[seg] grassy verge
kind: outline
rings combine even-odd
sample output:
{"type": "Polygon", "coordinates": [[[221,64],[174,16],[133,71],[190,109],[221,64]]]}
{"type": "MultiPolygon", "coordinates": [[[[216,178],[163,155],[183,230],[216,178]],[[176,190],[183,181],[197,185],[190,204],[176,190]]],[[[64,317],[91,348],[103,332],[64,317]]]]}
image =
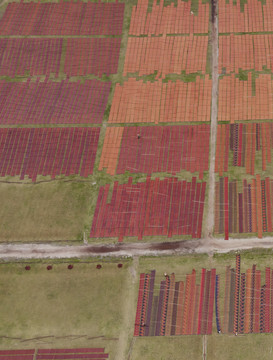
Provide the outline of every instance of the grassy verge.
{"type": "Polygon", "coordinates": [[[136,360],[142,359],[143,360],[165,360],[169,359],[176,360],[193,360],[202,359],[202,336],[187,336],[181,337],[175,336],[177,337],[171,337],[137,338],[134,345],[134,348],[131,359],[136,360]]]}
{"type": "Polygon", "coordinates": [[[263,334],[241,335],[236,337],[234,336],[220,335],[207,336],[207,360],[242,360],[246,359],[253,360],[266,360],[271,358],[272,354],[272,348],[273,334],[263,334]]]}

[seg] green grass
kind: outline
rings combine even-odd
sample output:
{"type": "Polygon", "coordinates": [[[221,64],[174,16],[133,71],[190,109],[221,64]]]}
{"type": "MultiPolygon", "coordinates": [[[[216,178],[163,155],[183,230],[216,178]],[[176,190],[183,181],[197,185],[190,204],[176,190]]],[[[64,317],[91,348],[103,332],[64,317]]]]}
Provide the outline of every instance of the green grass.
{"type": "Polygon", "coordinates": [[[162,279],[164,273],[166,272],[169,274],[173,272],[179,276],[183,276],[191,272],[193,268],[200,269],[210,264],[210,257],[206,254],[201,255],[197,255],[175,256],[171,256],[149,257],[141,257],[139,260],[139,272],[148,272],[156,268],[157,276],[157,280],[162,279]]]}
{"type": "Polygon", "coordinates": [[[223,254],[219,254],[215,253],[213,256],[214,266],[218,267],[223,265],[225,266],[229,264],[235,267],[235,255],[239,253],[241,254],[241,272],[244,272],[247,268],[251,267],[253,263],[257,264],[258,269],[262,270],[262,279],[264,279],[263,274],[266,267],[273,267],[273,249],[253,249],[255,250],[250,250],[231,252],[223,254]]]}
{"type": "Polygon", "coordinates": [[[185,336],[181,337],[161,337],[137,338],[134,345],[131,360],[170,360],[168,359],[177,360],[193,360],[202,359],[202,336],[185,336]]]}
{"type": "Polygon", "coordinates": [[[0,190],[1,205],[0,214],[1,219],[0,230],[0,242],[6,242],[61,241],[82,240],[84,231],[87,227],[90,231],[90,212],[93,212],[97,197],[98,186],[94,186],[90,183],[76,182],[52,181],[54,182],[35,184],[28,183],[16,184],[10,184],[0,183],[0,190]]]}
{"type": "MultiPolygon", "coordinates": [[[[192,0],[191,3],[191,11],[193,11],[195,15],[198,15],[198,10],[199,0],[192,0]]],[[[176,8],[177,6],[177,0],[164,0],[164,6],[169,6],[173,3],[176,8]]],[[[150,12],[152,10],[153,6],[153,0],[149,0],[148,11],[150,12]]],[[[206,0],[204,1],[201,2],[203,3],[207,3],[210,1],[206,0]]]]}
{"type": "Polygon", "coordinates": [[[16,263],[0,264],[0,312],[1,316],[0,333],[5,336],[0,337],[0,349],[8,348],[69,347],[87,346],[104,347],[111,352],[111,359],[116,359],[115,354],[118,347],[118,341],[123,321],[123,309],[126,298],[125,298],[128,273],[128,267],[131,261],[121,261],[125,264],[122,269],[117,269],[117,263],[104,263],[98,260],[86,261],[86,263],[74,263],[73,271],[67,269],[68,263],[62,262],[54,264],[51,271],[45,270],[49,262],[39,263],[31,263],[31,271],[24,271],[25,264],[16,263]],[[102,264],[102,269],[98,270],[95,268],[98,261],[102,264]]]}
{"type": "Polygon", "coordinates": [[[272,348],[273,334],[263,334],[255,335],[257,334],[245,335],[240,335],[236,337],[232,335],[230,336],[222,335],[218,335],[207,336],[207,360],[246,360],[244,359],[253,360],[267,360],[272,358],[272,348]]]}

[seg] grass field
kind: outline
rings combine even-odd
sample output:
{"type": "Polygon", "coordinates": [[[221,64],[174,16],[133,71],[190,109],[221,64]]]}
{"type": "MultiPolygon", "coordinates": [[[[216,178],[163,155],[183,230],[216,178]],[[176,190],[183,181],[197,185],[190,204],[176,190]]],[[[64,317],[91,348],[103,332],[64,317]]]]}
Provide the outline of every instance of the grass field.
{"type": "Polygon", "coordinates": [[[150,338],[137,338],[134,346],[134,350],[132,354],[132,360],[137,360],[141,359],[146,360],[165,360],[170,359],[175,360],[202,359],[202,337],[198,336],[186,336],[184,337],[171,337],[166,338],[162,337],[150,338]]]}
{"type": "Polygon", "coordinates": [[[205,338],[202,336],[190,336],[167,338],[161,338],[159,337],[154,339],[148,338],[140,338],[136,340],[134,347],[134,351],[132,356],[132,360],[136,360],[140,359],[147,360],[167,360],[171,359],[176,360],[200,360],[204,359],[203,354],[203,340],[207,341],[206,348],[206,360],[242,360],[246,359],[255,360],[259,359],[264,360],[270,359],[272,355],[272,348],[273,334],[263,334],[255,335],[242,336],[212,335],[205,338]]]}
{"type": "Polygon", "coordinates": [[[1,205],[0,214],[1,219],[0,230],[1,234],[0,239],[1,242],[20,242],[57,241],[76,240],[81,241],[85,230],[89,233],[90,221],[88,217],[89,212],[95,205],[96,201],[97,189],[91,183],[81,182],[72,182],[54,181],[52,182],[36,184],[10,184],[0,183],[0,190],[1,205]]]}
{"type": "Polygon", "coordinates": [[[242,360],[246,359],[255,360],[266,360],[272,358],[272,348],[273,334],[261,334],[259,335],[254,334],[250,335],[235,336],[219,335],[213,335],[207,337],[207,360],[215,360],[219,359],[224,360],[242,360]]]}
{"type": "Polygon", "coordinates": [[[103,346],[111,353],[111,359],[116,359],[115,354],[117,350],[119,337],[123,321],[122,315],[125,299],[129,261],[123,261],[124,267],[118,270],[117,263],[103,263],[102,269],[96,270],[96,264],[100,261],[81,263],[75,262],[73,270],[68,270],[66,262],[54,264],[52,271],[47,271],[46,267],[49,263],[31,263],[31,271],[24,271],[25,264],[0,264],[0,312],[1,316],[0,331],[0,349],[10,348],[57,347],[103,346]]]}

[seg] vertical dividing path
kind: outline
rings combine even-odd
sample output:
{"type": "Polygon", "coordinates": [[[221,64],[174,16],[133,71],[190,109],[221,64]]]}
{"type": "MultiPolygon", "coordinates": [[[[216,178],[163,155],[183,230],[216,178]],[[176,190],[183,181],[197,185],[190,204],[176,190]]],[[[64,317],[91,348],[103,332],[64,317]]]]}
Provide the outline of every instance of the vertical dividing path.
{"type": "Polygon", "coordinates": [[[206,360],[207,358],[207,335],[203,335],[203,337],[202,341],[203,347],[202,360],[206,360]]]}
{"type": "Polygon", "coordinates": [[[129,273],[127,278],[126,291],[124,298],[124,304],[122,317],[123,319],[123,324],[122,329],[119,335],[118,348],[117,359],[121,360],[125,360],[130,359],[135,339],[133,336],[133,331],[134,327],[130,324],[134,324],[135,316],[135,300],[137,296],[136,292],[137,290],[137,286],[139,270],[139,259],[138,255],[133,257],[133,262],[129,269],[129,273]]]}
{"type": "Polygon", "coordinates": [[[214,211],[215,189],[215,159],[216,147],[217,129],[218,93],[218,57],[219,53],[218,48],[218,27],[217,4],[217,0],[211,0],[211,11],[212,33],[211,37],[212,43],[212,93],[211,116],[211,123],[210,146],[210,156],[209,179],[208,208],[207,223],[205,237],[212,237],[214,226],[214,211]]]}

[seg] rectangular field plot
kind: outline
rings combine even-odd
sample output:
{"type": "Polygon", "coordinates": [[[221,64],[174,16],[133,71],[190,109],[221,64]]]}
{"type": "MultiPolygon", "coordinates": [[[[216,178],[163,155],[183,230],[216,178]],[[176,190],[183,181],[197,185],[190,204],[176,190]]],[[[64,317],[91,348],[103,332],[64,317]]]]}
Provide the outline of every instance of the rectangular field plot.
{"type": "Polygon", "coordinates": [[[227,360],[245,358],[253,360],[260,358],[266,360],[271,350],[273,327],[268,333],[264,324],[271,320],[273,311],[272,302],[272,249],[264,250],[260,250],[243,252],[241,263],[238,258],[235,263],[235,253],[215,254],[209,257],[208,254],[164,257],[143,257],[139,259],[140,280],[140,303],[143,298],[143,308],[137,307],[138,298],[135,296],[135,305],[138,317],[135,321],[135,327],[143,331],[144,335],[136,336],[132,351],[132,360],[145,359],[145,360],[156,359],[192,360],[202,358],[202,343],[204,347],[204,336],[189,335],[185,336],[166,336],[167,324],[171,320],[171,331],[181,329],[184,321],[195,330],[200,308],[196,309],[196,302],[200,305],[202,277],[202,273],[211,274],[211,279],[215,279],[214,291],[208,295],[206,291],[203,292],[203,301],[201,309],[207,306],[207,301],[213,301],[212,332],[207,337],[206,355],[209,360],[223,359],[227,360]],[[160,301],[160,293],[163,289],[164,296],[161,305],[162,321],[160,325],[165,322],[165,336],[151,336],[157,324],[158,305],[160,301]],[[246,332],[246,319],[253,323],[253,332],[246,332]],[[199,289],[199,297],[193,296],[192,288],[199,289]],[[247,284],[245,280],[250,270],[251,276],[247,284]],[[235,336],[238,323],[238,334],[244,334],[244,336],[235,336]],[[183,297],[182,299],[180,286],[183,282],[183,297]],[[155,269],[155,279],[153,283],[153,273],[150,269],[155,269]],[[163,308],[164,300],[167,300],[168,306],[163,308]],[[230,331],[226,331],[226,325],[230,326],[230,331]],[[254,333],[254,325],[257,330],[258,324],[260,328],[254,333]],[[172,281],[175,275],[175,287],[172,281]],[[187,281],[191,283],[187,290],[187,281]],[[185,308],[185,302],[188,307],[188,313],[185,308]],[[183,317],[178,317],[180,311],[183,317]],[[188,297],[184,296],[188,291],[188,297]],[[148,331],[150,336],[145,335],[148,331]]]}
{"type": "Polygon", "coordinates": [[[151,360],[151,353],[155,357],[152,359],[158,359],[187,360],[195,360],[199,358],[202,353],[202,337],[197,336],[193,335],[191,336],[189,335],[184,337],[179,336],[165,337],[159,336],[155,337],[135,337],[135,340],[131,357],[130,360],[151,360]]]}
{"type": "MultiPolygon", "coordinates": [[[[139,287],[134,330],[134,336],[138,337],[153,336],[192,335],[206,334],[211,335],[217,331],[218,334],[231,334],[272,333],[273,329],[272,315],[273,311],[273,294],[272,290],[273,276],[273,270],[268,265],[264,267],[265,275],[254,264],[250,265],[255,257],[251,254],[244,254],[244,270],[241,269],[241,255],[236,255],[236,265],[233,269],[230,264],[233,259],[220,257],[212,260],[212,265],[217,267],[206,271],[207,260],[203,259],[202,265],[200,260],[192,259],[192,264],[186,261],[186,267],[182,262],[176,274],[174,270],[178,268],[178,263],[172,264],[165,259],[162,266],[158,265],[155,270],[145,273],[140,273],[139,287]],[[184,268],[189,267],[195,263],[199,266],[190,272],[184,268]],[[155,272],[160,270],[165,264],[165,272],[160,272],[161,276],[155,272]],[[164,280],[161,279],[164,273],[164,280]]],[[[269,256],[266,260],[270,263],[269,256]]]]}
{"type": "Polygon", "coordinates": [[[71,360],[88,359],[92,360],[107,359],[109,358],[109,354],[105,353],[103,348],[77,348],[73,349],[38,349],[37,351],[36,360],[58,360],[67,359],[71,360]]]}
{"type": "Polygon", "coordinates": [[[140,35],[145,34],[149,35],[153,34],[157,35],[164,34],[179,34],[202,33],[208,33],[209,15],[209,3],[204,4],[199,0],[198,5],[198,13],[194,15],[191,11],[191,1],[185,2],[181,0],[177,0],[177,6],[175,7],[173,2],[169,6],[164,6],[164,0],[160,0],[159,4],[156,0],[153,1],[152,11],[148,12],[149,0],[138,0],[137,5],[133,7],[130,26],[129,35],[140,35]]]}
{"type": "Polygon", "coordinates": [[[83,76],[89,74],[94,74],[100,76],[103,74],[109,75],[117,72],[119,57],[121,38],[67,38],[66,53],[64,67],[64,73],[70,76],[83,76]]]}
{"type": "Polygon", "coordinates": [[[64,241],[72,244],[82,239],[84,229],[90,227],[90,203],[92,209],[95,207],[97,198],[98,190],[88,182],[66,181],[37,181],[35,184],[18,182],[14,181],[14,183],[1,183],[0,190],[1,206],[0,210],[1,224],[1,243],[46,243],[64,241]]]}
{"type": "Polygon", "coordinates": [[[0,34],[3,35],[122,35],[124,3],[90,3],[76,2],[72,2],[48,3],[9,3],[5,12],[0,22],[0,34]]]}
{"type": "Polygon", "coordinates": [[[219,36],[219,73],[222,73],[224,68],[226,73],[234,72],[238,74],[239,69],[248,70],[252,69],[258,71],[262,71],[264,68],[273,70],[273,34],[261,35],[232,35],[227,35],[219,36]]]}
{"type": "Polygon", "coordinates": [[[186,170],[192,173],[199,171],[199,178],[203,179],[203,172],[208,170],[209,147],[210,125],[202,125],[163,126],[153,127],[117,127],[107,128],[99,166],[99,171],[106,167],[106,172],[112,175],[117,174],[122,174],[126,172],[151,174],[155,172],[167,172],[173,174],[179,173],[182,170],[186,170]]]}
{"type": "Polygon", "coordinates": [[[78,174],[85,177],[93,173],[93,168],[95,160],[100,129],[98,128],[6,128],[0,130],[0,147],[1,151],[0,160],[0,176],[19,176],[22,181],[27,174],[35,182],[38,174],[45,176],[49,175],[53,178],[57,175],[69,175],[78,174]]]}
{"type": "Polygon", "coordinates": [[[162,336],[181,335],[212,334],[212,327],[214,308],[215,287],[216,281],[216,269],[209,271],[202,268],[201,280],[200,284],[196,284],[196,272],[194,268],[191,274],[186,275],[186,281],[176,281],[175,274],[165,275],[165,281],[155,282],[155,270],[150,273],[141,273],[140,276],[138,299],[136,314],[134,336],[162,336]]]}
{"type": "Polygon", "coordinates": [[[271,160],[271,153],[273,145],[273,124],[269,123],[260,123],[258,124],[252,123],[250,124],[246,124],[218,125],[217,132],[217,138],[215,168],[215,172],[219,172],[220,177],[221,175],[229,170],[229,166],[244,167],[247,174],[254,175],[255,171],[261,170],[265,171],[270,168],[271,160]],[[232,151],[232,163],[229,163],[229,151],[232,151]]]}
{"type": "MultiPolygon", "coordinates": [[[[243,354],[243,358],[250,360],[258,360],[256,359],[266,360],[271,350],[273,335],[271,334],[255,334],[247,336],[219,336],[219,334],[215,334],[209,337],[208,336],[207,349],[207,358],[211,360],[217,360],[221,358],[221,360],[237,359],[239,354],[243,354]]],[[[159,340],[162,338],[158,338],[159,340]]]]}
{"type": "Polygon", "coordinates": [[[273,323],[272,319],[273,309],[273,296],[272,288],[273,282],[273,271],[270,267],[266,267],[265,272],[265,284],[262,283],[262,273],[253,263],[252,268],[248,268],[245,272],[241,272],[241,262],[240,255],[236,255],[236,269],[226,266],[225,277],[225,297],[222,326],[221,332],[226,333],[245,334],[256,333],[268,333],[273,332],[273,323]]]}
{"type": "Polygon", "coordinates": [[[31,76],[45,74],[45,75],[56,74],[57,77],[59,73],[64,39],[58,38],[2,38],[0,40],[0,76],[7,76],[11,77],[20,76],[24,76],[28,74],[31,76]]]}
{"type": "Polygon", "coordinates": [[[256,179],[253,179],[250,183],[246,180],[240,181],[229,181],[228,177],[220,178],[220,181],[216,183],[215,198],[215,234],[221,234],[225,233],[225,239],[228,239],[230,233],[240,234],[243,233],[257,233],[259,238],[262,238],[263,233],[272,232],[273,210],[273,181],[267,177],[265,180],[261,180],[260,175],[256,175],[256,179]]]}
{"type": "Polygon", "coordinates": [[[99,360],[100,359],[108,359],[110,354],[105,353],[103,348],[75,348],[70,349],[66,348],[67,349],[38,349],[35,356],[35,350],[0,350],[0,359],[3,360],[57,360],[68,359],[72,360],[87,359],[99,360]]]}
{"type": "Polygon", "coordinates": [[[22,349],[18,350],[0,350],[0,359],[3,360],[11,360],[15,359],[20,360],[34,360],[35,358],[35,349],[22,349]]]}
{"type": "MultiPolygon", "coordinates": [[[[124,307],[128,299],[127,295],[133,285],[128,284],[130,277],[129,268],[131,261],[119,260],[123,267],[118,269],[118,260],[105,262],[100,259],[101,269],[97,270],[98,259],[90,259],[86,258],[83,262],[70,260],[46,261],[22,263],[1,263],[0,283],[7,290],[1,292],[0,299],[1,321],[0,328],[7,336],[1,342],[0,360],[27,360],[22,357],[27,348],[35,350],[35,360],[80,360],[119,359],[119,337],[125,322],[129,320],[124,318],[124,307]],[[7,358],[8,354],[2,354],[5,349],[9,349],[11,358],[7,358]],[[51,265],[51,271],[47,270],[48,265],[51,265]],[[69,264],[72,265],[72,269],[68,269],[69,264]],[[25,270],[26,265],[31,269],[25,270]]],[[[134,316],[132,312],[130,326],[133,326],[134,316]]]]}
{"type": "Polygon", "coordinates": [[[69,80],[58,82],[48,81],[48,78],[43,82],[38,81],[34,82],[29,80],[26,82],[8,82],[0,79],[0,124],[19,124],[86,124],[101,123],[106,106],[111,86],[111,82],[103,82],[96,80],[87,80],[83,83],[79,82],[69,82],[69,80]]]}
{"type": "Polygon", "coordinates": [[[237,120],[254,120],[273,119],[273,82],[270,74],[260,74],[255,80],[255,94],[254,92],[251,74],[248,74],[248,80],[242,81],[233,74],[230,76],[226,76],[219,80],[219,92],[218,115],[218,121],[229,121],[232,123],[237,120]]]}
{"type": "Polygon", "coordinates": [[[177,80],[176,82],[169,81],[164,83],[160,80],[155,82],[148,82],[144,83],[142,80],[138,80],[131,78],[122,85],[116,84],[113,100],[109,117],[109,123],[142,123],[179,122],[210,121],[211,99],[211,90],[212,82],[207,74],[204,79],[197,77],[195,82],[185,82],[177,80]]]}
{"type": "Polygon", "coordinates": [[[125,76],[129,73],[138,73],[139,76],[153,74],[156,70],[163,78],[168,74],[180,74],[184,70],[187,74],[199,72],[205,73],[206,71],[208,36],[193,36],[192,34],[189,36],[173,36],[151,37],[129,38],[128,41],[123,74],[125,76]]]}
{"type": "Polygon", "coordinates": [[[115,182],[110,203],[106,203],[109,196],[109,185],[100,188],[96,209],[94,215],[90,236],[91,238],[118,237],[119,241],[122,241],[124,237],[130,237],[134,236],[141,240],[145,236],[166,236],[171,237],[175,235],[190,235],[194,238],[200,238],[202,229],[202,224],[206,184],[205,182],[197,182],[194,176],[192,182],[180,181],[175,178],[167,178],[163,180],[147,178],[146,182],[133,184],[131,177],[127,184],[120,185],[115,182]]]}
{"type": "Polygon", "coordinates": [[[228,3],[224,0],[219,0],[219,33],[230,33],[235,32],[239,33],[244,32],[260,32],[273,31],[273,25],[271,15],[273,11],[273,4],[270,0],[263,3],[258,0],[248,0],[244,3],[243,7],[243,11],[241,11],[241,5],[240,1],[234,2],[230,1],[228,3]]]}
{"type": "Polygon", "coordinates": [[[70,38],[66,39],[58,38],[2,38],[0,41],[0,76],[7,76],[11,77],[28,75],[32,76],[39,75],[47,75],[54,74],[58,76],[61,69],[61,57],[64,57],[64,73],[69,76],[78,76],[90,74],[94,74],[100,76],[104,74],[108,75],[116,72],[118,64],[121,38],[70,38]],[[61,55],[65,46],[66,50],[65,55],[61,55]]]}

